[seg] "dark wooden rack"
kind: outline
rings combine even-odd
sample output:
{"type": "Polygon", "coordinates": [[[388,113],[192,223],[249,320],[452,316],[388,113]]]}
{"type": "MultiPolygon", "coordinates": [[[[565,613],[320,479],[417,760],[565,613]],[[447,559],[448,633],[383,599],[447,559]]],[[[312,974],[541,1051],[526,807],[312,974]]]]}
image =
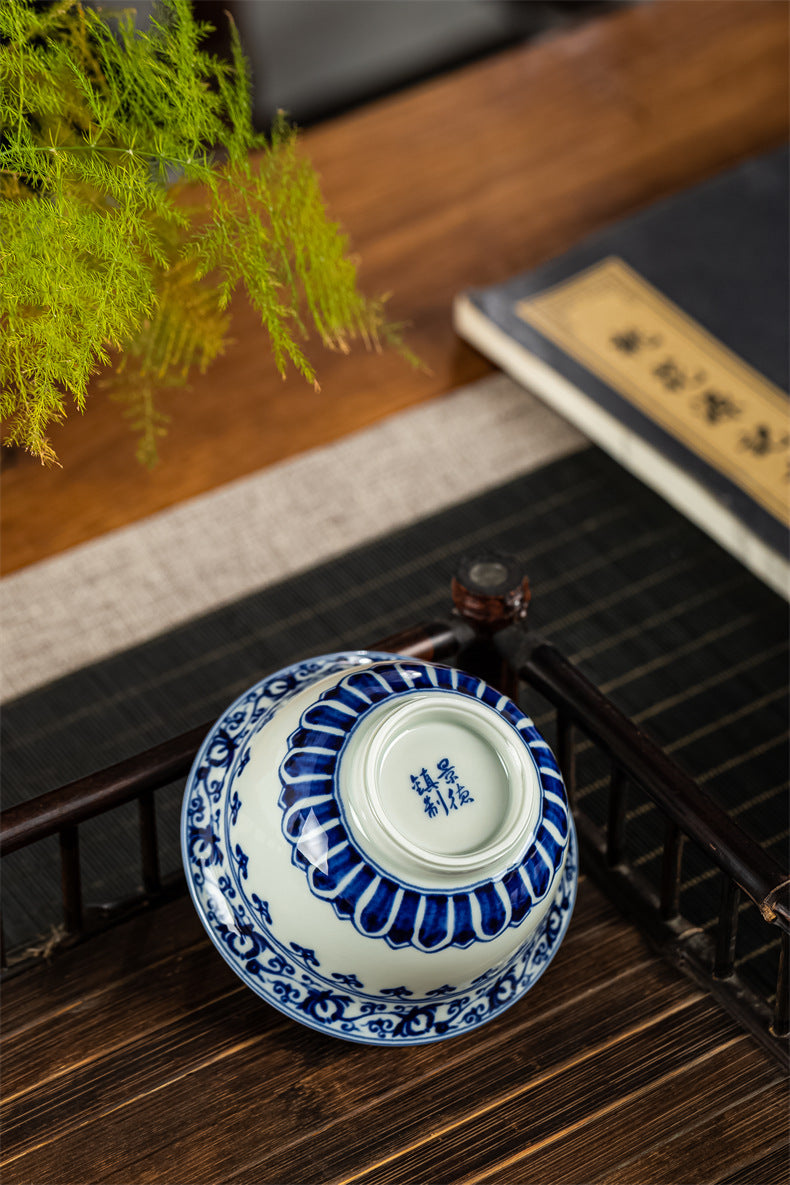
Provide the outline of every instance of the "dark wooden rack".
{"type": "MultiPolygon", "coordinates": [[[[702,985],[780,1061],[787,1064],[788,1004],[788,938],[790,934],[790,879],[785,871],[644,733],[610,702],[557,649],[526,628],[529,583],[506,557],[483,555],[464,562],[453,581],[454,610],[448,620],[422,625],[376,642],[371,648],[438,662],[452,661],[517,696],[519,683],[528,683],[556,708],[556,747],[578,826],[584,866],[624,913],[639,926],[674,964],[702,985]],[[766,926],[776,934],[781,947],[774,1007],[748,987],[736,970],[734,957],[741,893],[755,903],[766,926]],[[690,841],[703,851],[722,876],[721,905],[715,937],[709,938],[680,914],[679,893],[683,844],[690,841]],[[660,884],[653,888],[628,863],[626,828],[627,785],[639,786],[658,808],[666,823],[660,884]],[[606,755],[611,771],[607,825],[603,830],[594,824],[576,798],[576,734],[582,733],[606,755]]],[[[135,899],[122,902],[104,924],[172,895],[173,885],[160,877],[154,798],[156,792],[187,774],[210,722],[124,761],[2,812],[0,819],[0,857],[57,833],[60,842],[63,917],[67,946],[83,940],[96,929],[83,916],[78,826],[88,819],[136,799],[139,809],[141,889],[135,899]]]]}

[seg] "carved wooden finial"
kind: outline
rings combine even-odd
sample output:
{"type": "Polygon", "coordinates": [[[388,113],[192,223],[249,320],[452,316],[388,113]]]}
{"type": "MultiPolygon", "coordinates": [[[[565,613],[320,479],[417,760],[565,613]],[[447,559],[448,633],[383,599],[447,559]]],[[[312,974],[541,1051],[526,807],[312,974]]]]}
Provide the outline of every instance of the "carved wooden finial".
{"type": "Polygon", "coordinates": [[[462,558],[452,584],[454,611],[478,631],[495,632],[508,625],[522,621],[526,618],[531,595],[529,582],[519,561],[511,556],[494,552],[485,552],[462,558]]]}

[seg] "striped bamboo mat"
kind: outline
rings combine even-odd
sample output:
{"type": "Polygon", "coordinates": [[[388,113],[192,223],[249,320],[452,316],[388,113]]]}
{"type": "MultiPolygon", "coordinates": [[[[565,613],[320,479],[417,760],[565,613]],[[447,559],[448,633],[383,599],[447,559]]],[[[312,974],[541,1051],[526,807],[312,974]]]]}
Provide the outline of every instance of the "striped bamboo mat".
{"type": "MultiPolygon", "coordinates": [[[[368,643],[403,626],[447,612],[450,579],[459,556],[478,548],[506,550],[523,560],[533,586],[532,623],[578,664],[622,709],[647,729],[775,858],[785,859],[788,845],[787,674],[788,633],[785,603],[677,513],[597,450],[590,447],[185,624],[16,699],[4,708],[4,793],[6,806],[115,761],[219,714],[236,695],[267,672],[303,656],[368,643]]],[[[58,864],[53,844],[9,856],[4,878],[4,917],[9,947],[29,945],[58,921],[58,864]]],[[[87,902],[98,906],[120,899],[138,880],[133,806],[85,824],[82,839],[87,902]]],[[[710,928],[718,908],[719,880],[691,846],[684,863],[683,910],[695,923],[710,928]]],[[[648,876],[657,876],[663,830],[654,808],[633,797],[628,816],[629,853],[648,876]]],[[[752,907],[745,908],[737,959],[766,985],[774,974],[775,950],[760,951],[765,931],[749,922],[752,907]]],[[[580,754],[580,791],[585,811],[603,820],[607,775],[591,747],[580,754]]],[[[180,786],[160,795],[159,820],[165,870],[177,868],[180,786]]],[[[546,705],[528,694],[525,705],[551,740],[552,719],[546,705]]]]}

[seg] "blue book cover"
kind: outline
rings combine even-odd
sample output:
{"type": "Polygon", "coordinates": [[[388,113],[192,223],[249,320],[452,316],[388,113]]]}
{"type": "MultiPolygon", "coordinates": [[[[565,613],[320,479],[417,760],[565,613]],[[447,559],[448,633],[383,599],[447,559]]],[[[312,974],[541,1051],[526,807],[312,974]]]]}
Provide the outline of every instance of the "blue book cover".
{"type": "Polygon", "coordinates": [[[788,386],[790,307],[788,181],[789,154],[786,146],[667,199],[588,238],[563,255],[501,285],[460,294],[453,309],[458,333],[581,429],[595,442],[664,496],[783,595],[789,596],[788,531],[790,524],[790,432],[788,386]]]}

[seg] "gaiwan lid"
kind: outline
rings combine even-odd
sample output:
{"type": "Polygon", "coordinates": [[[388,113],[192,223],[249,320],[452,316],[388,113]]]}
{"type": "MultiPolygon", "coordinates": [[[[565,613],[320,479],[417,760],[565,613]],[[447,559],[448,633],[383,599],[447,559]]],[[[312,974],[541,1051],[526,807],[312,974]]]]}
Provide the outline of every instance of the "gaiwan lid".
{"type": "Polygon", "coordinates": [[[530,721],[512,701],[480,680],[456,670],[400,659],[353,671],[325,690],[302,715],[279,768],[283,833],[293,846],[293,860],[306,872],[312,893],[332,902],[342,916],[352,915],[356,929],[396,946],[408,944],[423,950],[487,939],[522,920],[532,905],[543,899],[562,862],[569,838],[569,816],[561,777],[551,752],[530,721]]]}
{"type": "Polygon", "coordinates": [[[215,944],[249,986],[295,1019],[351,1039],[396,1044],[439,1039],[489,1019],[527,990],[552,958],[568,923],[575,893],[576,845],[562,779],[548,745],[516,704],[481,680],[457,670],[387,654],[328,655],[284,670],[247,692],[219,719],[200,752],[187,785],[182,830],[186,871],[195,903],[215,944]]]}

